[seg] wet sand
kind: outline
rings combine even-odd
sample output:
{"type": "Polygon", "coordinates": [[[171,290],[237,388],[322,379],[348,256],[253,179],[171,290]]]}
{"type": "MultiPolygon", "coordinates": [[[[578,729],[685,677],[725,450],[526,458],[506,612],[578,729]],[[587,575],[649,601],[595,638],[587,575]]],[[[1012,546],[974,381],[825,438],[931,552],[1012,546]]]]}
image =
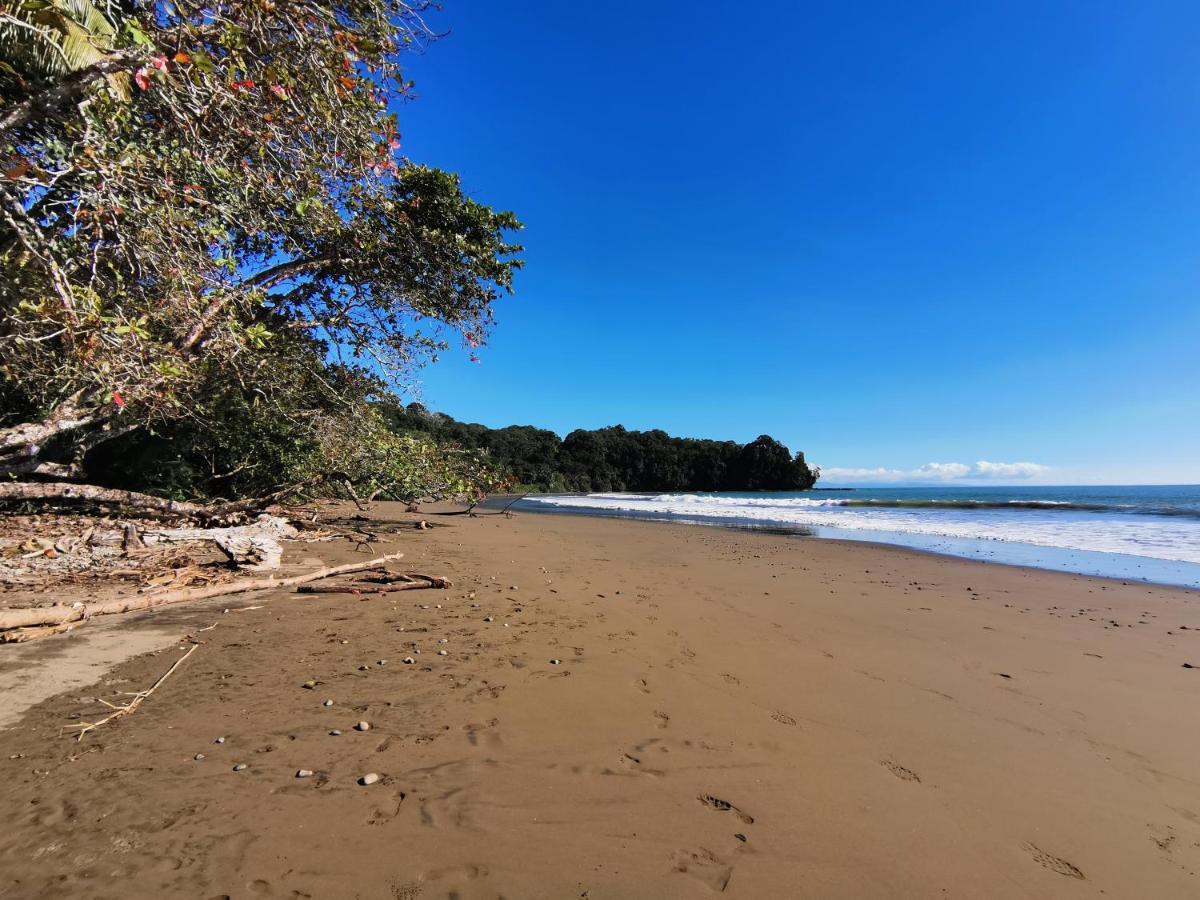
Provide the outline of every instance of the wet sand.
{"type": "MultiPolygon", "coordinates": [[[[669,524],[521,514],[516,517],[446,518],[434,530],[405,532],[372,550],[406,550],[405,568],[453,578],[454,589],[375,596],[256,594],[134,617],[0,653],[0,677],[27,663],[56,673],[55,659],[109,636],[136,652],[146,640],[160,646],[34,704],[37,694],[0,697],[0,816],[0,897],[560,898],[675,897],[1194,897],[1200,894],[1200,668],[1199,593],[979,563],[885,547],[669,524]],[[105,714],[97,700],[148,687],[181,655],[187,633],[205,642],[134,715],[75,741],[60,726],[105,714]]],[[[362,559],[349,543],[291,546],[284,562],[301,565],[362,559]]]]}

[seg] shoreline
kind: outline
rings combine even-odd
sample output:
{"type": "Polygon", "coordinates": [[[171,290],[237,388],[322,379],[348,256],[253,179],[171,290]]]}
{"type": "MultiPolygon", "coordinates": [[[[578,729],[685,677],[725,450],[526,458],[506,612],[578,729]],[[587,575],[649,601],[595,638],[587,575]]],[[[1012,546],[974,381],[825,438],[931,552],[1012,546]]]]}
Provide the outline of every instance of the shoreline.
{"type": "Polygon", "coordinates": [[[557,507],[536,501],[517,503],[513,508],[525,512],[648,521],[666,524],[727,528],[789,535],[793,537],[871,544],[882,547],[899,547],[918,552],[958,559],[1115,580],[1200,590],[1200,564],[1154,557],[1067,548],[999,539],[969,538],[878,529],[872,530],[723,517],[658,513],[639,513],[635,511],[580,507],[557,507]]]}
{"type": "MultiPolygon", "coordinates": [[[[97,715],[97,699],[147,687],[181,654],[174,640],[31,706],[16,727],[0,728],[0,809],[6,816],[0,898],[89,896],[141,896],[562,897],[960,896],[989,897],[1195,896],[1200,865],[1200,724],[1189,714],[1200,694],[1200,623],[1198,592],[1005,566],[857,542],[799,541],[761,532],[518,513],[514,517],[432,518],[434,529],[403,531],[381,542],[406,553],[405,566],[451,577],[454,588],[369,598],[271,593],[233,601],[130,615],[30,645],[52,661],[83,636],[94,643],[112,633],[194,634],[206,643],[137,713],[75,742],[60,726],[97,715]],[[367,771],[381,776],[370,788],[355,783],[367,771]]],[[[284,563],[307,566],[362,558],[349,544],[290,545],[284,563]]],[[[382,503],[374,515],[394,522],[423,518],[382,503]]]]}

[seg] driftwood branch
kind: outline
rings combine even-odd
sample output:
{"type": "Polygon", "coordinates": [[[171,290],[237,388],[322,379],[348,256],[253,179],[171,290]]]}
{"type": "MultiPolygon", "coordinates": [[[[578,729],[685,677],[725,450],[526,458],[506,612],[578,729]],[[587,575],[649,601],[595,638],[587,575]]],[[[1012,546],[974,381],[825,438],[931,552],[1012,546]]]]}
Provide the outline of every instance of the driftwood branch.
{"type": "Polygon", "coordinates": [[[61,482],[0,482],[0,502],[41,501],[85,503],[122,506],[163,514],[174,515],[207,521],[222,520],[260,510],[319,482],[324,478],[295,484],[269,495],[251,499],[207,504],[166,499],[133,491],[105,488],[92,485],[61,482]]]}
{"type": "Polygon", "coordinates": [[[0,631],[38,626],[57,626],[81,621],[98,616],[155,608],[166,605],[208,599],[220,596],[290,587],[335,576],[381,568],[389,562],[403,557],[404,553],[393,553],[372,560],[319,569],[306,574],[285,578],[267,578],[238,580],[224,584],[139,595],[71,606],[59,605],[39,608],[0,610],[0,631]]]}
{"type": "Polygon", "coordinates": [[[446,578],[413,573],[409,575],[395,575],[376,578],[367,578],[328,584],[308,584],[297,588],[297,593],[314,594],[328,594],[343,593],[361,595],[377,594],[419,589],[448,589],[452,583],[446,578]]]}
{"type": "Polygon", "coordinates": [[[77,736],[77,740],[82,740],[85,734],[109,722],[135,712],[142,702],[154,692],[200,645],[195,643],[190,649],[175,661],[173,665],[147,690],[135,692],[129,702],[116,708],[116,711],[96,722],[71,725],[66,727],[76,727],[81,729],[77,736]]]}

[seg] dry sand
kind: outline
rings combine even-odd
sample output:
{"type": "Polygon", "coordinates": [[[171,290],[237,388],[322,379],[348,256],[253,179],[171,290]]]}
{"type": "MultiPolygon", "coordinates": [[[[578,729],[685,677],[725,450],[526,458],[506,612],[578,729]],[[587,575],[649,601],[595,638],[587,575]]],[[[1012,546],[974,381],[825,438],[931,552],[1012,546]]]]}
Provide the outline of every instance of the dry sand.
{"type": "MultiPolygon", "coordinates": [[[[191,632],[206,642],[134,715],[74,742],[59,726],[104,714],[98,701],[150,685],[182,653],[178,642],[122,662],[100,679],[40,701],[0,734],[0,897],[562,898],[777,897],[1200,897],[1200,671],[1200,610],[1193,592],[947,559],[893,548],[687,526],[531,514],[444,521],[447,527],[401,534],[379,551],[405,549],[412,569],[452,577],[455,588],[372,597],[256,595],[148,615],[0,654],[8,665],[65,658],[84,636],[159,641],[191,632]],[[367,772],[382,776],[373,786],[355,784],[367,772]]],[[[291,548],[293,561],[362,559],[348,544],[291,548]]]]}

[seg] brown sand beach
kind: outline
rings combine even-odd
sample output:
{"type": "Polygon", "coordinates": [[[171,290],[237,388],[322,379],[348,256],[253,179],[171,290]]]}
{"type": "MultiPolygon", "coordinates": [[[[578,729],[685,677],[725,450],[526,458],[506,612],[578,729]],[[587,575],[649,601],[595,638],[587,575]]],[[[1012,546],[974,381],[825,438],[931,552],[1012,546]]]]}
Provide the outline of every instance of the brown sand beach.
{"type": "MultiPolygon", "coordinates": [[[[397,533],[380,552],[404,550],[406,564],[453,579],[453,588],[371,596],[254,594],[93,622],[68,634],[0,651],[0,898],[381,898],[948,897],[1200,897],[1200,669],[1200,616],[1196,592],[964,561],[878,546],[660,523],[521,514],[515,517],[451,518],[435,530],[397,533]],[[75,740],[63,725],[101,717],[107,701],[152,685],[190,646],[185,634],[204,642],[134,714],[75,740]]],[[[294,571],[362,558],[350,544],[288,545],[284,564],[294,571]]],[[[404,519],[399,507],[383,504],[378,516],[404,519]]]]}

